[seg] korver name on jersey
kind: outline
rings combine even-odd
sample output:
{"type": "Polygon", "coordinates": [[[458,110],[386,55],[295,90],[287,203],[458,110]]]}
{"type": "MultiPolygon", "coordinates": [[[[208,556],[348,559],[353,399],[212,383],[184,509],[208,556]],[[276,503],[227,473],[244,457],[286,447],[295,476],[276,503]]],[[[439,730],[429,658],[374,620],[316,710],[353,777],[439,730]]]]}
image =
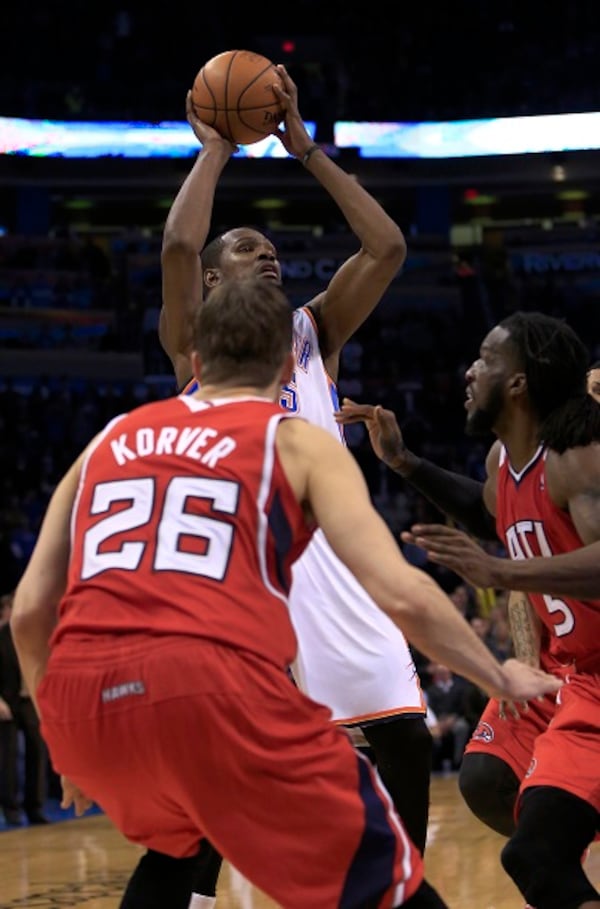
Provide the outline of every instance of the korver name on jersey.
{"type": "Polygon", "coordinates": [[[173,455],[187,457],[209,467],[214,468],[217,462],[235,450],[237,444],[231,437],[220,435],[218,431],[210,427],[179,427],[165,426],[159,429],[148,427],[142,427],[131,433],[124,433],[110,441],[110,447],[116,462],[120,467],[131,461],[153,455],[173,455]]]}
{"type": "Polygon", "coordinates": [[[551,548],[545,534],[542,522],[533,520],[519,520],[507,528],[505,532],[506,542],[510,557],[515,560],[519,560],[541,556],[548,557],[553,555],[551,548]]]}

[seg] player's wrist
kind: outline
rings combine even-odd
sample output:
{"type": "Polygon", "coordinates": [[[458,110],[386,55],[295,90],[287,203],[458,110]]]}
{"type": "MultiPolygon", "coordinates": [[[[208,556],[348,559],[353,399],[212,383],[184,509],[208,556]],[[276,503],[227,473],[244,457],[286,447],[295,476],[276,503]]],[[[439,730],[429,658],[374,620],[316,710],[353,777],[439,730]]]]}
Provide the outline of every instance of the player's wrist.
{"type": "Polygon", "coordinates": [[[303,153],[298,155],[298,159],[305,168],[315,152],[323,150],[317,143],[313,143],[307,147],[303,153]]]}
{"type": "Polygon", "coordinates": [[[391,458],[385,461],[386,465],[396,473],[405,478],[409,478],[417,469],[421,462],[420,458],[412,452],[403,446],[391,458]]]}

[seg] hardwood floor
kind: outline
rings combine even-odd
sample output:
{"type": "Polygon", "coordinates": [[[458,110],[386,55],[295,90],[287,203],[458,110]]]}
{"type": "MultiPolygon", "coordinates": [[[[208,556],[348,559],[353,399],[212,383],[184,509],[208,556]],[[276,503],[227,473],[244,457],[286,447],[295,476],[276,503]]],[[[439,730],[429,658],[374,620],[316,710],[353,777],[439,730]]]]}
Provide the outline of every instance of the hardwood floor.
{"type": "MultiPolygon", "coordinates": [[[[116,909],[130,873],[141,853],[139,849],[126,841],[102,814],[43,826],[14,829],[0,833],[0,909],[59,909],[66,906],[87,909],[116,909]]],[[[455,776],[434,778],[432,785],[432,805],[426,863],[427,878],[436,887],[452,909],[523,909],[524,902],[500,866],[499,855],[504,839],[491,832],[474,818],[464,804],[458,792],[455,776]]],[[[254,889],[226,866],[219,882],[217,909],[277,909],[276,904],[254,889]]],[[[600,887],[600,846],[596,843],[586,864],[586,869],[594,884],[600,887]]]]}

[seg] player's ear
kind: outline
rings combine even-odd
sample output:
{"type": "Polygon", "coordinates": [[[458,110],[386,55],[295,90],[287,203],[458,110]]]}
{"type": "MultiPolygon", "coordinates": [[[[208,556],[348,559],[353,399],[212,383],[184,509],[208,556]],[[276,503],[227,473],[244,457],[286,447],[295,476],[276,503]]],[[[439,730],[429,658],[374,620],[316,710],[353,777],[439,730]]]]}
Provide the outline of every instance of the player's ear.
{"type": "Polygon", "coordinates": [[[509,380],[509,386],[508,386],[510,397],[518,397],[527,393],[527,378],[525,373],[521,372],[517,372],[512,375],[509,380]]]}
{"type": "Polygon", "coordinates": [[[215,286],[220,283],[221,279],[221,273],[219,269],[213,268],[206,268],[203,275],[204,279],[204,283],[206,287],[211,288],[215,286]]]}
{"type": "Polygon", "coordinates": [[[281,372],[280,385],[288,385],[292,379],[294,370],[294,356],[292,350],[287,354],[282,367],[281,372]]]}
{"type": "Polygon", "coordinates": [[[193,375],[196,380],[201,384],[202,363],[199,355],[197,351],[192,351],[191,356],[191,363],[193,375]]]}

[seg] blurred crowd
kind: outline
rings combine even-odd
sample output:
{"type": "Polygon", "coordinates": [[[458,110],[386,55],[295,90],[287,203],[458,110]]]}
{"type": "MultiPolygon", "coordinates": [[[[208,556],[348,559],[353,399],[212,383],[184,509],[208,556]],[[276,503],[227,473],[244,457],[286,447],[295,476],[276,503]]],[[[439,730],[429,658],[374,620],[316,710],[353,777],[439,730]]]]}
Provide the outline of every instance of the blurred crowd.
{"type": "Polygon", "coordinates": [[[391,16],[389,6],[378,0],[365,7],[336,0],[325,3],[303,0],[285,8],[266,1],[257,16],[255,8],[239,8],[233,17],[212,15],[194,5],[178,5],[176,15],[157,17],[153,6],[132,1],[90,4],[86,28],[74,36],[71,24],[80,8],[72,2],[33,5],[25,17],[19,5],[9,5],[4,12],[4,30],[12,39],[3,48],[0,113],[28,117],[164,120],[183,118],[183,101],[197,71],[208,58],[227,49],[248,48],[287,64],[301,91],[303,113],[307,119],[402,120],[438,120],[600,110],[600,88],[595,72],[600,26],[595,0],[583,0],[493,4],[462,0],[449,4],[404,4],[399,16],[391,16]]]}

